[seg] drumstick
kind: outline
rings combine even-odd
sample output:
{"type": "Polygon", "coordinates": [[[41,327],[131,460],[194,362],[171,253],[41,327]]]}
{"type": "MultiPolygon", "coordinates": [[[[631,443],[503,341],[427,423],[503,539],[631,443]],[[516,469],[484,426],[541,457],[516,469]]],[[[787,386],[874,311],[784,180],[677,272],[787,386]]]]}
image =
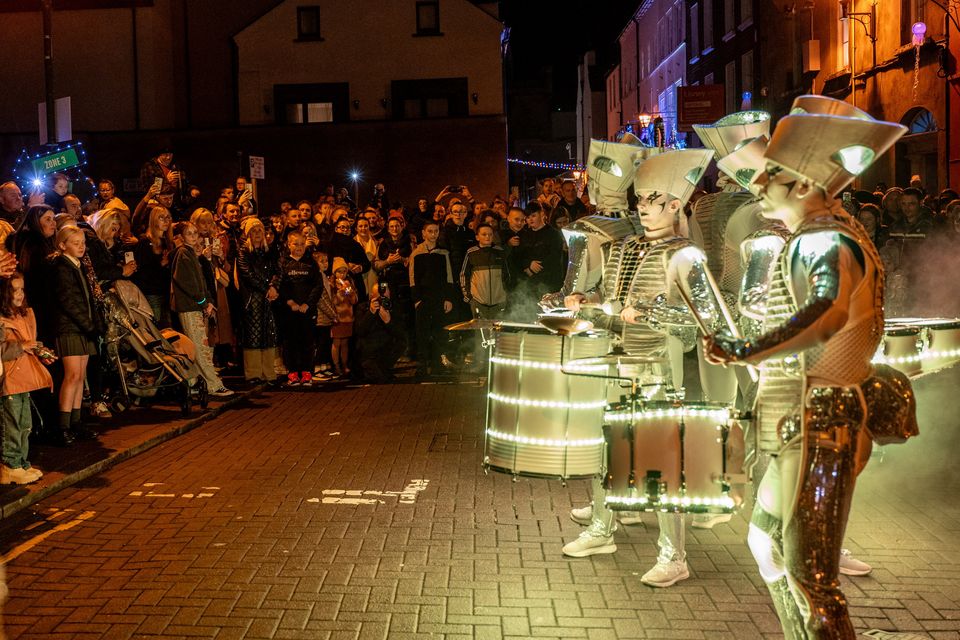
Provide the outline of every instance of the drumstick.
{"type": "Polygon", "coordinates": [[[675,281],[679,293],[683,301],[688,308],[700,330],[705,336],[710,336],[712,334],[699,314],[688,294],[682,287],[679,281],[675,281]]]}
{"type": "MultiPolygon", "coordinates": [[[[675,280],[675,284],[681,297],[693,316],[701,332],[706,336],[712,336],[713,334],[706,325],[702,318],[694,306],[692,300],[682,286],[679,280],[675,280]]],[[[747,369],[751,378],[755,383],[758,379],[758,375],[756,369],[751,365],[747,365],[747,369]]]]}
{"type": "MultiPolygon", "coordinates": [[[[731,314],[721,294],[721,292],[709,269],[704,268],[704,273],[729,330],[734,338],[741,339],[742,335],[731,314]]],[[[757,383],[758,379],[758,374],[755,367],[751,365],[747,365],[747,369],[752,381],[757,383]]],[[[678,281],[676,286],[681,287],[678,281]]]]}

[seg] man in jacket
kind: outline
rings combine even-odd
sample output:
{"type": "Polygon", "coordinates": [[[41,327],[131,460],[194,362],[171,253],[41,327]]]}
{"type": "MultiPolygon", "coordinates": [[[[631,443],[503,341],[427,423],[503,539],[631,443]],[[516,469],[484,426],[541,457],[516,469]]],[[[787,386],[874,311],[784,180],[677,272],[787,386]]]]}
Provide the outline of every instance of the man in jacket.
{"type": "Polygon", "coordinates": [[[560,231],[554,227],[547,225],[543,208],[538,202],[532,202],[526,207],[526,226],[518,232],[519,245],[513,248],[511,269],[517,274],[518,283],[517,287],[518,295],[517,304],[528,317],[536,315],[538,302],[544,294],[559,290],[562,285],[566,268],[566,244],[560,231]]]}
{"type": "Polygon", "coordinates": [[[578,196],[576,190],[576,183],[572,180],[565,180],[562,184],[560,189],[561,197],[555,206],[551,214],[551,218],[555,220],[560,217],[566,217],[570,223],[588,214],[587,210],[583,203],[578,196]]]}
{"type": "Polygon", "coordinates": [[[453,308],[453,301],[457,299],[448,250],[438,247],[439,225],[431,220],[423,226],[424,242],[418,245],[411,254],[409,270],[411,292],[415,305],[418,358],[417,376],[423,377],[439,371],[441,366],[449,366],[449,360],[440,347],[440,336],[453,308]]]}

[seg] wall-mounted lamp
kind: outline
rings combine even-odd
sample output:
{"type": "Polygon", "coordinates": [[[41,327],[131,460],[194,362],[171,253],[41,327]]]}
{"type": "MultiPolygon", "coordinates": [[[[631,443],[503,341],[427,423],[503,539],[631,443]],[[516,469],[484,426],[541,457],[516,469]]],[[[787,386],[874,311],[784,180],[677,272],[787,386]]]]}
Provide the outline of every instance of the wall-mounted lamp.
{"type": "Polygon", "coordinates": [[[866,35],[871,42],[875,44],[877,40],[877,11],[875,3],[871,3],[870,11],[866,12],[850,12],[851,0],[839,0],[840,8],[840,20],[852,19],[857,21],[863,26],[866,35]]]}
{"type": "Polygon", "coordinates": [[[927,28],[924,22],[916,22],[911,26],[912,42],[915,47],[922,46],[925,40],[927,28]]]}
{"type": "Polygon", "coordinates": [[[649,125],[652,120],[652,116],[647,111],[645,104],[642,110],[637,116],[637,119],[641,126],[641,127],[645,128],[649,125]]]}
{"type": "Polygon", "coordinates": [[[352,105],[355,110],[359,110],[360,106],[360,101],[359,99],[355,99],[352,101],[352,105]]]}
{"type": "Polygon", "coordinates": [[[479,93],[474,91],[471,95],[471,99],[474,105],[477,105],[479,100],[479,93]]]}

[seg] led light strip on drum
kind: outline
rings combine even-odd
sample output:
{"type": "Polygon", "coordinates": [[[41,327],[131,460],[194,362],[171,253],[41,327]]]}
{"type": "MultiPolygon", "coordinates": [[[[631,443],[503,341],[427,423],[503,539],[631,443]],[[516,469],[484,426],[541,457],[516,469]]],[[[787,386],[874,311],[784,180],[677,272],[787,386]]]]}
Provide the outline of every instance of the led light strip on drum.
{"type": "Polygon", "coordinates": [[[731,416],[730,411],[725,409],[701,409],[693,407],[680,407],[668,409],[657,409],[639,410],[634,413],[618,411],[606,412],[604,418],[605,422],[632,422],[644,419],[664,417],[670,418],[693,417],[707,417],[718,421],[725,422],[729,420],[731,416]]]}
{"type": "Polygon", "coordinates": [[[560,363],[513,359],[499,356],[494,356],[489,359],[492,363],[508,367],[561,371],[594,372],[601,372],[606,371],[607,365],[561,365],[560,363]]]}
{"type": "Polygon", "coordinates": [[[944,351],[924,350],[915,354],[906,356],[888,357],[878,353],[872,360],[872,364],[885,364],[890,365],[914,363],[932,359],[947,358],[956,358],[960,357],[960,349],[953,349],[944,351]]]}
{"type": "Polygon", "coordinates": [[[492,401],[523,407],[531,407],[551,409],[591,410],[602,409],[608,404],[605,400],[589,402],[566,402],[528,399],[529,398],[503,396],[492,392],[487,395],[492,401]]]}
{"type": "Polygon", "coordinates": [[[529,445],[553,447],[568,447],[572,448],[585,447],[593,447],[602,445],[604,441],[602,437],[593,439],[573,440],[559,440],[538,438],[534,438],[499,432],[489,428],[486,433],[489,437],[500,440],[518,444],[529,445]]]}
{"type": "Polygon", "coordinates": [[[673,496],[665,497],[653,504],[646,496],[634,497],[621,497],[608,495],[605,499],[605,504],[631,507],[656,506],[673,506],[688,507],[692,506],[717,507],[732,509],[735,505],[734,500],[726,496],[717,498],[703,497],[685,497],[673,496]]]}

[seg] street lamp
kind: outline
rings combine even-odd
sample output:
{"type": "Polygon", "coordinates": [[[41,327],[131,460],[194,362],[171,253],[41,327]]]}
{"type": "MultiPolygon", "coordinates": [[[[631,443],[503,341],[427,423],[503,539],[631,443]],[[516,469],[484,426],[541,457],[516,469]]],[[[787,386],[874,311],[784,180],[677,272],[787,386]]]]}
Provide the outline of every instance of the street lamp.
{"type": "Polygon", "coordinates": [[[358,183],[360,176],[359,171],[353,170],[350,174],[350,179],[352,180],[354,188],[354,206],[359,209],[359,202],[358,183]]]}
{"type": "Polygon", "coordinates": [[[640,124],[642,128],[646,128],[650,123],[653,117],[647,112],[646,105],[644,105],[643,110],[639,113],[637,117],[640,124]]]}

